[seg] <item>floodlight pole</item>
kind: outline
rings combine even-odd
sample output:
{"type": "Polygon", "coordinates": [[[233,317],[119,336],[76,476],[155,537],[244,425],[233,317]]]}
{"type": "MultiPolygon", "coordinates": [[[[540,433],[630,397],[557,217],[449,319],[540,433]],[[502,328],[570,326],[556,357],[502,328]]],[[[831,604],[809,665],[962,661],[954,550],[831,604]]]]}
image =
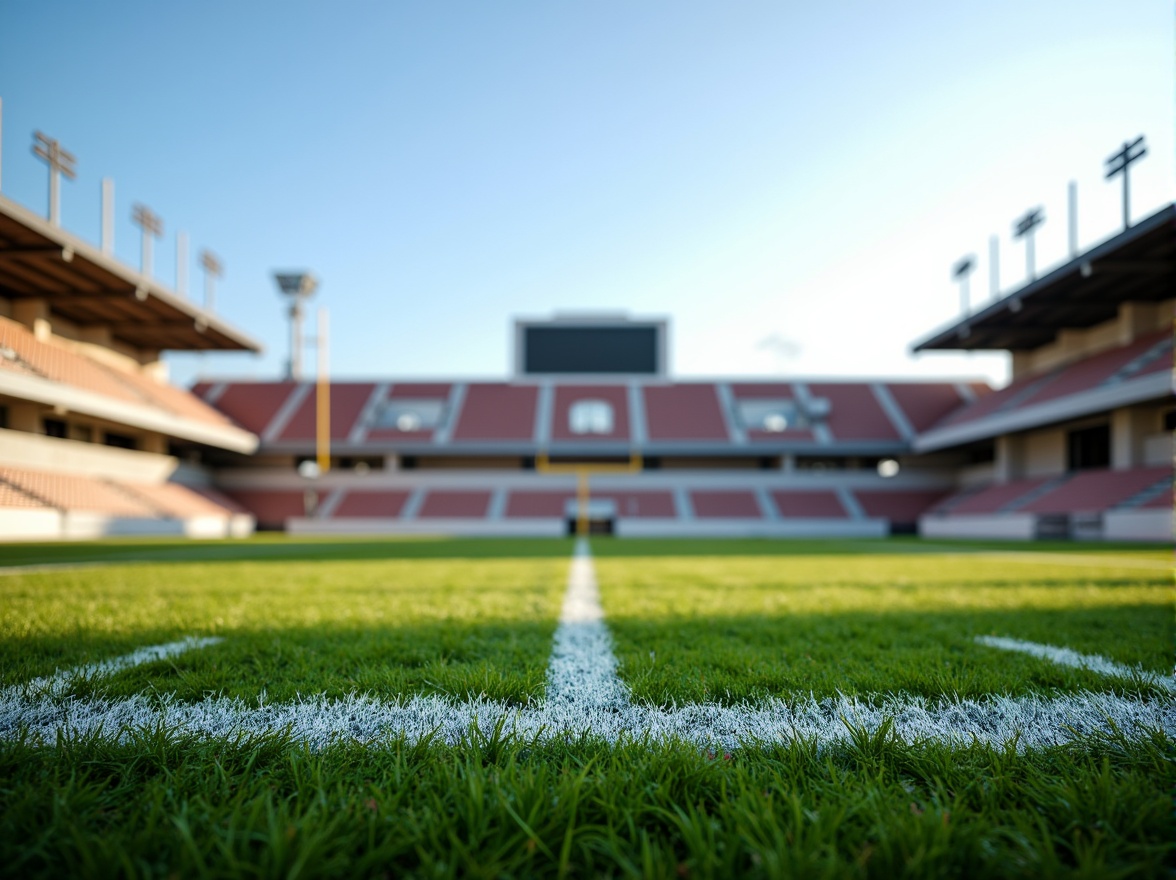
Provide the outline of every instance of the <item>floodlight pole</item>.
{"type": "Polygon", "coordinates": [[[1123,221],[1124,229],[1130,228],[1129,183],[1129,166],[1139,160],[1147,154],[1147,149],[1144,143],[1144,138],[1142,134],[1133,141],[1124,142],[1120,150],[1105,160],[1107,170],[1104,178],[1108,180],[1121,173],[1123,179],[1122,187],[1123,221]]]}
{"type": "Polygon", "coordinates": [[[152,274],[153,262],[153,256],[152,247],[154,238],[162,235],[163,227],[161,218],[145,205],[137,203],[132,208],[132,220],[134,224],[139,226],[142,232],[141,245],[141,274],[148,277],[152,274]]]}
{"type": "Polygon", "coordinates": [[[991,235],[989,241],[989,259],[990,263],[989,278],[990,294],[992,299],[999,299],[1000,289],[999,246],[999,239],[997,235],[991,235]]]}
{"type": "Polygon", "coordinates": [[[103,253],[109,255],[113,253],[114,241],[114,181],[110,178],[103,178],[101,185],[101,236],[100,245],[103,253]]]}
{"type": "Polygon", "coordinates": [[[289,272],[285,273],[275,273],[274,277],[282,293],[290,298],[289,316],[291,324],[290,331],[290,354],[287,370],[287,378],[294,381],[301,381],[301,368],[303,340],[302,336],[303,304],[317,289],[317,280],[309,272],[289,272]]]}
{"type": "Polygon", "coordinates": [[[73,154],[61,148],[59,141],[48,137],[38,130],[34,134],[35,142],[32,151],[34,155],[46,162],[49,168],[49,202],[48,219],[53,226],[60,226],[59,176],[64,175],[68,180],[76,177],[75,167],[76,159],[73,154]]]}
{"type": "Polygon", "coordinates": [[[330,468],[330,393],[328,349],[328,315],[326,307],[320,307],[318,314],[318,326],[315,340],[318,377],[316,400],[316,457],[320,475],[327,473],[330,468]]]}
{"type": "Polygon", "coordinates": [[[223,274],[223,267],[216,255],[207,250],[202,250],[199,257],[200,264],[204,274],[204,310],[211,312],[214,306],[215,285],[216,279],[223,274]]]}
{"type": "Polygon", "coordinates": [[[967,318],[970,312],[970,300],[969,277],[975,268],[975,259],[972,255],[968,255],[957,262],[953,268],[952,273],[953,278],[960,283],[961,312],[964,318],[967,318]]]}
{"type": "Polygon", "coordinates": [[[1025,213],[1014,225],[1014,238],[1025,238],[1026,244],[1026,268],[1028,280],[1032,281],[1035,276],[1034,229],[1045,221],[1043,208],[1037,207],[1025,213]]]}

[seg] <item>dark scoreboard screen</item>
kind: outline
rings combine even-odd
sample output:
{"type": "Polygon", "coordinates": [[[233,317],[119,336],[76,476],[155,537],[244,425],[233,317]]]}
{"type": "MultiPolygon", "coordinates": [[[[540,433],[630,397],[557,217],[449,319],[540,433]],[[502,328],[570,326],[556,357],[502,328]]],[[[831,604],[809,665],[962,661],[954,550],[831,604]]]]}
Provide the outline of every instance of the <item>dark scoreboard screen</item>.
{"type": "Polygon", "coordinates": [[[522,371],[526,374],[658,374],[660,366],[658,325],[617,326],[595,326],[589,325],[561,326],[548,324],[524,327],[522,371]]]}

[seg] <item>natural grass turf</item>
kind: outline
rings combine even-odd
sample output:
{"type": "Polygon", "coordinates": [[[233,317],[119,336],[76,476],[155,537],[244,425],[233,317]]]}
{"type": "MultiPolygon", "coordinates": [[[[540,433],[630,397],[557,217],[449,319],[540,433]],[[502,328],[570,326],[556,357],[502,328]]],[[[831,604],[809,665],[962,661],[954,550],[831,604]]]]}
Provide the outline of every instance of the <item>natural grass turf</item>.
{"type": "Polygon", "coordinates": [[[903,693],[931,696],[1044,693],[1079,690],[1157,691],[1151,687],[976,644],[977,635],[998,635],[1068,647],[1162,674],[1170,671],[1172,642],[1171,576],[1157,551],[1083,552],[1059,563],[1054,553],[960,554],[922,548],[921,553],[842,554],[751,555],[756,545],[744,541],[738,555],[672,557],[659,552],[645,557],[598,554],[596,568],[622,675],[636,699],[662,704],[717,700],[723,702],[756,701],[770,696],[903,693]]]}
{"type": "MultiPolygon", "coordinates": [[[[9,876],[383,877],[388,876],[860,876],[1167,877],[1172,834],[1170,793],[1176,781],[1172,742],[1107,739],[1036,751],[899,743],[882,732],[822,750],[805,742],[746,746],[727,756],[679,744],[525,741],[485,731],[454,747],[435,743],[336,744],[317,753],[278,734],[237,741],[183,739],[148,729],[125,741],[0,742],[0,863],[9,876]]],[[[107,559],[108,565],[0,577],[0,669],[6,684],[191,634],[223,636],[224,643],[119,674],[99,686],[116,695],[154,689],[197,700],[209,692],[286,699],[301,693],[480,693],[521,704],[540,695],[571,549],[569,542],[265,539],[204,544],[157,541],[0,548],[0,565],[107,559]]],[[[1170,655],[1170,582],[1160,549],[1046,547],[1066,560],[1050,560],[1026,546],[987,545],[970,555],[919,542],[594,542],[597,567],[625,678],[639,699],[686,701],[831,691],[949,693],[1106,689],[1104,678],[972,644],[973,634],[991,633],[1060,644],[1164,672],[1170,655]]]]}
{"type": "Polygon", "coordinates": [[[833,877],[1160,877],[1170,854],[1170,791],[1176,779],[1167,743],[1124,744],[1106,741],[1020,755],[1010,750],[902,745],[881,733],[826,751],[801,742],[712,755],[685,746],[583,741],[536,743],[501,738],[491,730],[455,747],[397,741],[375,748],[341,745],[316,753],[276,735],[239,743],[181,740],[150,732],[123,744],[61,742],[55,749],[0,743],[0,862],[10,877],[309,877],[833,877]]]}
{"type": "Polygon", "coordinates": [[[0,578],[0,675],[6,685],[189,635],[223,637],[224,643],[123,672],[98,685],[115,696],[149,691],[174,692],[182,699],[198,700],[210,692],[252,700],[264,691],[271,700],[289,700],[300,694],[365,692],[388,698],[413,693],[480,694],[520,705],[542,696],[547,659],[566,578],[567,557],[533,555],[513,558],[389,558],[370,560],[299,557],[308,548],[301,546],[291,559],[239,562],[118,565],[16,574],[0,578]]]}

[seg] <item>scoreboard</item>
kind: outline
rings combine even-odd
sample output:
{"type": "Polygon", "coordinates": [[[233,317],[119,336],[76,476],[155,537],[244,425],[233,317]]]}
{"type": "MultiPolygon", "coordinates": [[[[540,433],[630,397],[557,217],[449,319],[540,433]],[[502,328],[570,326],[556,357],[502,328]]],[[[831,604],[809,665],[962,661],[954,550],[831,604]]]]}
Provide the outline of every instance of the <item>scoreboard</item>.
{"type": "Polygon", "coordinates": [[[585,317],[545,320],[517,320],[515,324],[515,374],[531,376],[552,375],[625,375],[660,376],[666,373],[666,320],[632,320],[626,317],[585,317]]]}

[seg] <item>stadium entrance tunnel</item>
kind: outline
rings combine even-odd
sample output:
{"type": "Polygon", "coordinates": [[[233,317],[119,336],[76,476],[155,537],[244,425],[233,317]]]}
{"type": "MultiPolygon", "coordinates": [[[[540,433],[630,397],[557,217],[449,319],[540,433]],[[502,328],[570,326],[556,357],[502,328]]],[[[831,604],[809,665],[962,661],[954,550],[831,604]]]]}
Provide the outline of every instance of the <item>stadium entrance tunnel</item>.
{"type": "MultiPolygon", "coordinates": [[[[587,521],[587,534],[592,535],[615,535],[615,522],[613,517],[590,517],[587,521]]],[[[578,533],[578,521],[576,517],[566,517],[565,522],[565,535],[575,537],[578,533]]]]}

